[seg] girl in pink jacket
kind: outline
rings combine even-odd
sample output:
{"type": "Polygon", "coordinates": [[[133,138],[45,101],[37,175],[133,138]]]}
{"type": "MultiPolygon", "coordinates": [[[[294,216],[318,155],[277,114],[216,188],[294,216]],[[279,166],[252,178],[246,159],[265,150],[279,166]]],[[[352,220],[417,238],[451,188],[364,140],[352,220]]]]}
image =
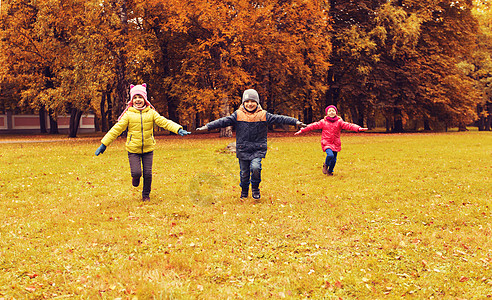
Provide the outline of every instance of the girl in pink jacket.
{"type": "Polygon", "coordinates": [[[336,114],[338,113],[336,106],[331,105],[326,108],[326,117],[319,121],[311,124],[295,133],[295,135],[313,130],[322,129],[321,145],[323,150],[327,154],[325,162],[322,170],[323,174],[329,175],[333,175],[333,170],[337,160],[337,155],[341,148],[340,134],[342,129],[354,131],[365,131],[369,128],[364,128],[358,125],[346,122],[336,114]]]}

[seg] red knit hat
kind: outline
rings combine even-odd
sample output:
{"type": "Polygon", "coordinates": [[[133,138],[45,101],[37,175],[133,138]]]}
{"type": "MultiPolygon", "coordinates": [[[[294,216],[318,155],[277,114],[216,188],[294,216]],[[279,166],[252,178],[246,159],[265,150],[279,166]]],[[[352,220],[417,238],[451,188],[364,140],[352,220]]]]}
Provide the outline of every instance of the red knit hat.
{"type": "Polygon", "coordinates": [[[328,105],[330,106],[326,107],[325,112],[326,115],[327,113],[329,108],[334,108],[337,114],[338,114],[338,110],[337,110],[336,106],[332,105],[328,105]]]}

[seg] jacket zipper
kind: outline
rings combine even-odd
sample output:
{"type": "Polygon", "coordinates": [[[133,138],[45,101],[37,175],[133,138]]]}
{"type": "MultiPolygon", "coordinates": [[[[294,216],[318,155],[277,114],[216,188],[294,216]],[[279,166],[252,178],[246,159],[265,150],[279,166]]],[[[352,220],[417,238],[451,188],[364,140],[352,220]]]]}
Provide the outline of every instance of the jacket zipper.
{"type": "Polygon", "coordinates": [[[144,137],[143,122],[143,118],[142,111],[140,111],[141,123],[141,127],[142,143],[142,147],[141,145],[142,151],[141,149],[143,155],[144,143],[144,137]]]}

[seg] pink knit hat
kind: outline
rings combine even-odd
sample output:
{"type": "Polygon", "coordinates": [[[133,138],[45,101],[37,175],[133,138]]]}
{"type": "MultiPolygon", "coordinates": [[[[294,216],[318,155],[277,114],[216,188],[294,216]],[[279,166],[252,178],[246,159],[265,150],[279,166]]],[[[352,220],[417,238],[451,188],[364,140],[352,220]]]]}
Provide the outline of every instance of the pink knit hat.
{"type": "Polygon", "coordinates": [[[134,96],[138,94],[142,96],[145,100],[147,103],[147,95],[146,84],[144,83],[141,85],[130,85],[130,101],[132,100],[134,96]]]}
{"type": "Polygon", "coordinates": [[[332,105],[328,105],[330,106],[326,107],[325,112],[326,115],[327,113],[329,108],[334,108],[337,114],[338,114],[338,110],[337,110],[336,106],[332,105]]]}
{"type": "Polygon", "coordinates": [[[128,109],[128,108],[133,106],[133,97],[138,94],[142,96],[143,97],[145,101],[146,107],[149,106],[153,109],[156,110],[147,98],[147,94],[146,85],[144,82],[142,85],[135,85],[131,84],[130,87],[130,100],[127,104],[127,106],[119,117],[118,120],[119,121],[123,115],[128,109]]]}

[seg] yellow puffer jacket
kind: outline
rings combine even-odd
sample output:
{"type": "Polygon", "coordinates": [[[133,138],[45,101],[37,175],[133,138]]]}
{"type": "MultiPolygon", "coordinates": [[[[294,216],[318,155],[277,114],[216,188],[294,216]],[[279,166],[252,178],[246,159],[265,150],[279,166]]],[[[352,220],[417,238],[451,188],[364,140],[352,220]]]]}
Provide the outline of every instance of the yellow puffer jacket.
{"type": "Polygon", "coordinates": [[[123,115],[117,124],[112,127],[103,138],[101,141],[105,146],[109,146],[128,126],[128,132],[126,146],[126,151],[133,153],[147,153],[153,151],[156,143],[154,137],[153,132],[154,123],[163,128],[172,132],[177,133],[182,126],[172,121],[165,118],[153,109],[149,107],[147,107],[141,111],[131,106],[123,115]]]}

